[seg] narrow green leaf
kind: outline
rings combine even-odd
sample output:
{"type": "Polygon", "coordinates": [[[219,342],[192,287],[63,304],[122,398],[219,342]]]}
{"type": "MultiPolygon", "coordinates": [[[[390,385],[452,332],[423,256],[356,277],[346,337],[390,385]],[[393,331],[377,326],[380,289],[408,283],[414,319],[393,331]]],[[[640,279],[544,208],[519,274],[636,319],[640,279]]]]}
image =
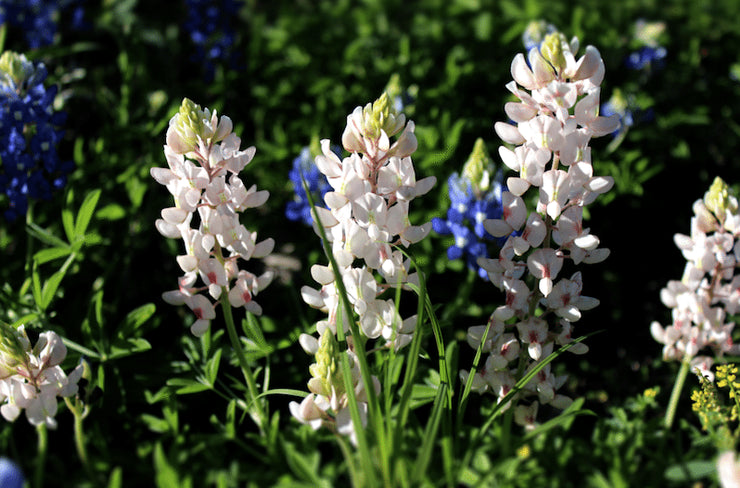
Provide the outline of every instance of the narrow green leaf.
{"type": "Polygon", "coordinates": [[[420,450],[415,463],[412,479],[414,480],[414,485],[420,485],[428,468],[431,457],[432,451],[436,443],[438,429],[446,401],[447,389],[447,385],[442,382],[436,397],[422,438],[423,440],[420,450]]]}
{"type": "Polygon", "coordinates": [[[59,286],[66,273],[64,270],[59,270],[52,275],[44,284],[41,293],[41,300],[38,304],[42,310],[46,310],[55,296],[59,286]]]}
{"type": "Polygon", "coordinates": [[[64,247],[55,247],[41,250],[37,252],[33,255],[33,260],[39,265],[41,265],[54,260],[68,256],[72,251],[66,243],[64,247]]]}
{"type": "Polygon", "coordinates": [[[205,367],[205,375],[210,385],[214,385],[216,381],[220,364],[222,353],[222,349],[217,349],[215,353],[208,361],[205,367]]]}
{"type": "Polygon", "coordinates": [[[66,236],[67,240],[70,244],[74,243],[75,239],[75,235],[74,231],[75,227],[74,222],[74,217],[71,210],[65,207],[62,211],[62,221],[66,236]]]}
{"type": "Polygon", "coordinates": [[[57,247],[69,247],[68,243],[60,239],[47,230],[42,228],[36,224],[32,222],[27,224],[26,229],[27,233],[37,239],[46,244],[50,246],[57,247]]]}
{"type": "Polygon", "coordinates": [[[130,338],[123,341],[118,340],[111,345],[110,352],[107,357],[108,360],[117,359],[146,351],[151,349],[151,346],[149,342],[142,338],[130,338]]]}
{"type": "Polygon", "coordinates": [[[168,385],[177,388],[175,392],[180,395],[196,393],[212,389],[209,386],[195,380],[190,379],[186,378],[172,378],[165,383],[168,385]]]}
{"type": "Polygon", "coordinates": [[[79,237],[84,236],[95,209],[101,193],[101,189],[96,189],[87,194],[83,202],[77,215],[74,231],[75,237],[79,237]]]}
{"type": "Polygon", "coordinates": [[[151,318],[156,311],[156,306],[152,303],[147,303],[129,312],[119,326],[117,336],[122,339],[128,338],[139,328],[151,318]]]}
{"type": "Polygon", "coordinates": [[[154,464],[156,476],[156,484],[158,488],[168,488],[177,486],[181,486],[176,469],[170,464],[164,452],[162,445],[158,442],[156,445],[154,453],[154,464]]]}
{"type": "Polygon", "coordinates": [[[116,466],[111,473],[108,483],[108,488],[122,488],[123,484],[122,468],[120,466],[116,466]]]}

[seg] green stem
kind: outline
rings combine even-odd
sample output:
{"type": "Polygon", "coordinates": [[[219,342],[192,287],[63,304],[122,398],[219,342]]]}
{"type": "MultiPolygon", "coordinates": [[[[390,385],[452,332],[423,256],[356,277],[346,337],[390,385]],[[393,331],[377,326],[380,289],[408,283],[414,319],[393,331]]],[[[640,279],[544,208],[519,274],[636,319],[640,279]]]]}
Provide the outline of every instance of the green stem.
{"type": "Polygon", "coordinates": [[[38,452],[34,482],[35,488],[42,488],[43,484],[43,477],[45,465],[48,443],[47,428],[45,422],[37,426],[38,452]]]}
{"type": "Polygon", "coordinates": [[[664,422],[665,429],[670,429],[673,423],[682,389],[690,367],[690,362],[688,358],[684,358],[680,369],[676,378],[669,402],[664,422]]]}
{"type": "Polygon", "coordinates": [[[75,445],[78,456],[86,472],[92,481],[95,481],[95,476],[90,464],[85,445],[85,439],[83,427],[83,420],[86,415],[84,407],[78,399],[75,399],[74,404],[72,402],[69,398],[64,398],[65,402],[68,408],[74,415],[74,429],[75,445]]]}
{"type": "Polygon", "coordinates": [[[258,425],[262,435],[265,435],[268,426],[268,422],[260,401],[258,398],[258,391],[254,376],[243,349],[242,344],[237,334],[230,303],[228,297],[228,287],[222,287],[222,291],[220,299],[224,315],[228,336],[235,351],[248,388],[250,404],[255,413],[253,417],[258,425]]]}

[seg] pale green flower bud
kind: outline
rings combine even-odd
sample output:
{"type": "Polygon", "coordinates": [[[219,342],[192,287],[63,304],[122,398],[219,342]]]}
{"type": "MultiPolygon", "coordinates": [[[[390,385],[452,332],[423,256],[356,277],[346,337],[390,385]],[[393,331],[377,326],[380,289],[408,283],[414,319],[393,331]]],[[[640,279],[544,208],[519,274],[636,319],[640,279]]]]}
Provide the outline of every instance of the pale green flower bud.
{"type": "Polygon", "coordinates": [[[1,83],[12,86],[15,90],[20,90],[25,81],[31,78],[35,71],[33,64],[22,54],[17,53],[10,51],[4,51],[0,57],[0,75],[2,79],[1,83]]]}
{"type": "Polygon", "coordinates": [[[344,392],[344,387],[341,372],[339,368],[339,354],[338,345],[331,330],[327,330],[320,336],[318,349],[315,355],[316,362],[309,367],[309,371],[315,382],[320,382],[322,394],[327,395],[331,394],[332,390],[340,394],[344,392]]]}
{"type": "Polygon", "coordinates": [[[18,365],[26,363],[26,346],[28,343],[27,337],[24,342],[25,334],[25,330],[21,328],[20,330],[13,327],[3,322],[0,322],[0,379],[9,376],[18,365]]]}
{"type": "Polygon", "coordinates": [[[462,175],[470,182],[474,192],[479,195],[485,192],[490,188],[491,174],[493,167],[492,161],[487,152],[485,144],[482,138],[478,138],[475,143],[473,150],[470,155],[462,170],[462,175]]]}
{"type": "Polygon", "coordinates": [[[390,97],[386,91],[374,103],[366,105],[363,110],[363,135],[368,138],[373,139],[380,137],[382,129],[389,138],[399,132],[404,127],[405,118],[402,114],[398,114],[392,106],[390,97]]]}
{"type": "Polygon", "coordinates": [[[546,36],[540,48],[540,51],[544,59],[555,69],[556,73],[560,73],[565,70],[567,64],[563,52],[564,50],[569,51],[570,49],[568,42],[562,33],[558,32],[554,32],[546,36]]]}
{"type": "Polygon", "coordinates": [[[717,218],[721,223],[724,222],[727,209],[734,213],[737,209],[737,206],[734,200],[730,196],[728,185],[719,177],[716,177],[709,190],[704,197],[704,202],[706,206],[717,218]]]}

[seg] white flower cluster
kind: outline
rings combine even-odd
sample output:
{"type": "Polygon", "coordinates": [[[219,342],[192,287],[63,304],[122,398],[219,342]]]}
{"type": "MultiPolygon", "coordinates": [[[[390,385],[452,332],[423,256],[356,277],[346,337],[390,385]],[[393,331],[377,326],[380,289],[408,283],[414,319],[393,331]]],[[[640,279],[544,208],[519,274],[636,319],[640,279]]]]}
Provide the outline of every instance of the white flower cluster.
{"type": "MultiPolygon", "coordinates": [[[[384,338],[387,345],[399,349],[410,342],[417,318],[401,319],[392,299],[378,299],[379,295],[389,288],[417,282],[415,273],[409,273],[410,263],[394,245],[401,244],[405,247],[424,238],[431,230],[431,222],[420,226],[411,225],[408,218],[409,204],[416,197],[427,193],[436,182],[434,176],[417,181],[410,155],[417,147],[413,122],[405,123],[404,114],[394,114],[385,94],[373,104],[357,108],[348,118],[342,140],[344,148],[352,154],[342,160],[332,151],[328,140],[322,140],[323,155],[316,156],[316,164],[333,188],[324,198],[328,208],[316,207],[319,219],[325,230],[352,306],[359,317],[361,332],[369,339],[384,338]],[[398,140],[391,145],[388,139],[402,130],[398,140]],[[372,274],[378,272],[385,282],[379,285],[372,274]],[[362,267],[354,267],[355,260],[362,260],[362,267]]],[[[304,285],[301,291],[305,303],[328,313],[328,318],[322,326],[329,326],[335,333],[339,300],[334,274],[329,266],[315,265],[311,269],[312,277],[323,286],[318,290],[304,285]]],[[[347,331],[350,318],[345,316],[343,326],[347,331]]]]}
{"type": "MultiPolygon", "coordinates": [[[[388,96],[384,93],[376,102],[355,109],[347,118],[347,125],[342,138],[343,147],[352,154],[342,160],[331,150],[329,140],[322,140],[323,155],[316,156],[317,167],[327,178],[333,190],[327,193],[324,199],[328,208],[315,207],[320,223],[324,228],[351,306],[358,319],[360,333],[369,339],[383,339],[385,347],[402,348],[411,341],[417,320],[416,315],[402,320],[392,298],[382,299],[381,295],[389,289],[417,282],[418,276],[410,272],[410,264],[401,251],[391,247],[400,244],[405,247],[424,238],[431,229],[431,223],[415,226],[410,224],[408,214],[410,202],[416,197],[428,193],[437,179],[430,177],[417,181],[410,156],[417,147],[413,122],[406,123],[405,116],[394,111],[390,105],[388,96]],[[389,138],[400,133],[392,145],[389,138]],[[383,281],[376,281],[375,270],[383,281]]],[[[304,285],[301,292],[306,303],[327,313],[328,318],[317,323],[319,339],[303,333],[299,341],[308,353],[315,354],[330,335],[333,342],[340,321],[343,332],[349,331],[350,319],[341,307],[338,288],[331,267],[316,264],[310,269],[314,279],[322,285],[319,290],[304,285]]],[[[294,402],[290,410],[298,420],[318,428],[330,421],[339,423],[341,411],[347,420],[346,404],[336,392],[343,392],[342,381],[341,377],[318,388],[314,381],[308,383],[311,394],[300,406],[294,402]]],[[[357,378],[357,388],[361,388],[359,364],[353,351],[347,350],[357,378]]],[[[354,438],[350,423],[345,429],[341,423],[338,430],[354,438]]],[[[358,400],[362,411],[368,409],[358,389],[358,400]]],[[[347,343],[358,343],[350,336],[347,343]]]]}
{"type": "MultiPolygon", "coordinates": [[[[598,49],[588,45],[584,56],[577,60],[578,39],[567,42],[562,34],[555,32],[547,35],[540,46],[529,51],[528,62],[521,53],[512,61],[511,70],[514,80],[506,86],[520,101],[505,104],[505,111],[514,124],[499,122],[495,124],[496,133],[515,148],[499,147],[499,153],[504,163],[519,175],[507,179],[508,191],[502,194],[503,218],[484,221],[485,230],[497,237],[509,236],[496,259],[479,258],[478,264],[487,271],[491,282],[506,294],[505,305],[498,307],[486,325],[471,327],[468,332],[468,343],[474,348],[478,347],[486,330],[488,336],[482,350],[489,354],[484,367],[476,375],[472,383],[475,391],[492,391],[500,401],[510,392],[523,370],[525,374],[553,351],[554,345],[570,344],[573,323],[581,318],[581,311],[595,307],[599,300],[581,295],[583,285],[580,271],[573,273],[569,279],[557,279],[568,259],[575,264],[600,262],[608,257],[609,249],[599,248],[599,239],[583,226],[583,207],[613,186],[613,178],[594,176],[589,145],[590,138],[610,134],[620,125],[617,117],[598,116],[600,88],[605,69],[598,49]],[[538,191],[536,211],[528,214],[523,196],[532,187],[538,191]],[[527,273],[538,282],[533,290],[526,282],[527,273]],[[520,357],[524,348],[528,355],[520,357]]],[[[537,398],[531,405],[519,404],[514,417],[518,423],[529,426],[533,425],[539,403],[565,408],[572,400],[556,393],[566,378],[554,376],[547,364],[523,390],[523,395],[537,398]]],[[[569,350],[575,353],[587,352],[587,347],[579,342],[569,350]]],[[[466,381],[469,373],[463,370],[461,377],[466,381]]]]}
{"type": "Polygon", "coordinates": [[[732,341],[733,322],[727,322],[727,315],[735,315],[740,309],[740,275],[735,275],[740,257],[740,216],[737,199],[729,194],[728,187],[720,178],[716,178],[705,197],[696,201],[693,206],[694,216],[691,220],[691,235],[676,234],[674,239],[687,261],[681,281],[669,281],[666,287],[661,290],[661,300],[672,311],[672,324],[664,328],[657,322],[651,323],[651,332],[656,341],[664,345],[663,360],[691,361],[692,369],[698,369],[706,376],[712,378],[711,368],[713,361],[712,357],[696,355],[705,347],[709,347],[717,354],[739,354],[740,348],[732,341]]]}
{"type": "MultiPolygon", "coordinates": [[[[315,356],[316,362],[309,367],[312,377],[308,383],[310,394],[300,403],[290,401],[289,408],[291,413],[299,422],[309,425],[315,430],[324,427],[340,434],[348,436],[351,442],[356,446],[357,440],[349,409],[349,398],[345,389],[340,366],[336,341],[332,332],[323,331],[318,340],[312,336],[303,333],[300,339],[301,344],[304,349],[315,356]]],[[[365,390],[357,357],[353,349],[353,342],[351,336],[346,339],[350,347],[346,352],[350,360],[353,388],[362,424],[366,425],[368,408],[367,404],[368,398],[365,390]]],[[[376,395],[380,393],[380,383],[376,376],[371,376],[376,395]]]]}
{"type": "Polygon", "coordinates": [[[203,110],[188,99],[184,99],[179,112],[170,120],[164,148],[168,168],[151,168],[151,175],[160,184],[165,185],[174,198],[176,206],[162,210],[162,219],[156,220],[156,227],[164,237],[183,239],[187,253],[176,258],[184,274],[179,280],[179,289],[163,293],[163,300],[174,305],[186,304],[197,317],[190,331],[197,336],[204,335],[215,315],[214,306],[210,299],[198,293],[206,290],[213,299],[218,300],[222,293],[227,293],[231,307],[243,307],[258,315],[263,311],[253,298],[272,281],[273,272],[269,271],[259,276],[238,268],[238,259],[264,258],[272,251],[275,242],[270,238],[258,243],[256,232],[251,232],[239,222],[239,213],[248,208],[258,207],[265,203],[269,195],[268,191],[257,191],[254,184],[248,190],[237,174],[251,161],[255,151],[254,147],[240,151],[241,139],[232,132],[232,121],[226,116],[218,117],[216,111],[203,110]],[[199,217],[199,229],[191,228],[191,222],[196,210],[199,217]],[[204,285],[199,287],[194,285],[199,275],[204,285]]]}
{"type": "Polygon", "coordinates": [[[83,374],[83,365],[79,365],[67,376],[60,365],[66,356],[67,349],[58,335],[53,331],[42,332],[32,350],[24,326],[14,329],[10,326],[2,325],[0,343],[0,413],[8,421],[13,422],[24,409],[28,420],[34,427],[43,424],[52,429],[56,427],[57,397],[69,397],[75,395],[78,390],[77,384],[83,374]]]}

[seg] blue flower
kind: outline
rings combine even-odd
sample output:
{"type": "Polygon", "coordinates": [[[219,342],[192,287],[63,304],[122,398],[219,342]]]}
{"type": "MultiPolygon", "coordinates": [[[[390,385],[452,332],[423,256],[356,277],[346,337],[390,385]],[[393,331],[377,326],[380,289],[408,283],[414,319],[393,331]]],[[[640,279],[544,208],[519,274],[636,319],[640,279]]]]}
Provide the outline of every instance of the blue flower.
{"type": "Polygon", "coordinates": [[[500,246],[505,242],[506,238],[495,238],[486,231],[483,225],[483,220],[501,218],[503,214],[501,199],[502,192],[504,188],[501,182],[503,176],[500,171],[491,186],[484,192],[476,194],[473,189],[473,184],[464,176],[453,173],[448,180],[448,192],[451,202],[445,219],[439,218],[432,219],[432,227],[439,235],[453,235],[454,243],[447,249],[447,256],[449,260],[464,259],[469,269],[475,270],[481,278],[487,279],[487,272],[478,266],[477,259],[481,257],[489,258],[487,242],[494,242],[500,246]]]}
{"type": "Polygon", "coordinates": [[[0,58],[0,207],[5,207],[4,216],[10,222],[26,214],[30,200],[50,200],[54,191],[65,186],[68,175],[74,168],[73,162],[61,160],[56,150],[64,132],[60,128],[65,118],[65,113],[53,111],[53,101],[56,95],[56,87],[46,88],[43,83],[47,73],[43,64],[33,64],[22,55],[6,51],[0,58]]]}
{"type": "Polygon", "coordinates": [[[82,4],[85,0],[0,0],[0,24],[7,24],[13,27],[17,27],[24,35],[29,47],[33,49],[45,46],[51,45],[57,32],[57,21],[63,13],[70,12],[71,22],[64,23],[76,29],[82,28],[84,10],[82,4]]]}
{"type": "MultiPolygon", "coordinates": [[[[313,223],[313,219],[311,213],[311,207],[302,182],[302,178],[305,179],[315,205],[322,205],[324,200],[324,196],[331,188],[327,180],[325,175],[320,172],[313,159],[310,147],[304,147],[299,156],[294,159],[292,167],[289,173],[289,178],[295,194],[294,199],[287,204],[285,213],[287,218],[292,221],[301,221],[310,227],[313,223]]],[[[331,149],[339,155],[340,150],[337,146],[331,149]]]]}
{"type": "Polygon", "coordinates": [[[9,459],[4,457],[0,457],[0,487],[5,488],[23,488],[25,480],[22,472],[18,465],[9,459]]]}
{"type": "Polygon", "coordinates": [[[657,69],[662,67],[667,53],[666,49],[662,47],[652,47],[646,46],[632,53],[625,59],[625,65],[630,69],[636,70],[651,69],[657,69]]]}
{"type": "Polygon", "coordinates": [[[196,63],[203,64],[206,72],[207,80],[213,78],[217,62],[226,61],[231,69],[235,69],[238,64],[238,51],[233,49],[236,37],[232,20],[238,17],[239,10],[244,5],[242,0],[186,0],[188,15],[183,27],[189,34],[191,40],[195,46],[195,50],[191,58],[196,63]]]}

